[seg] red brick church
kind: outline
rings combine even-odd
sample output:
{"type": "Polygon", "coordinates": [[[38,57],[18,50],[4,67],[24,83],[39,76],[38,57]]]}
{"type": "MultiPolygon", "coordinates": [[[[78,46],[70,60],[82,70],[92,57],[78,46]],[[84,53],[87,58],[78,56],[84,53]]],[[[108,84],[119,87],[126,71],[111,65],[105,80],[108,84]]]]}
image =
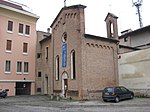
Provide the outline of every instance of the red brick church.
{"type": "Polygon", "coordinates": [[[87,7],[83,5],[72,5],[74,6],[63,7],[58,14],[54,20],[50,27],[52,29],[51,33],[37,32],[38,37],[37,46],[37,53],[39,57],[37,60],[37,64],[36,71],[37,75],[36,80],[36,90],[37,94],[41,94],[58,95],[62,97],[70,98],[85,99],[97,99],[101,98],[101,93],[103,89],[107,86],[118,85],[118,59],[117,55],[118,49],[118,42],[117,21],[117,17],[109,12],[105,19],[107,30],[107,37],[102,37],[89,34],[85,33],[85,22],[84,9],[87,7]]]}

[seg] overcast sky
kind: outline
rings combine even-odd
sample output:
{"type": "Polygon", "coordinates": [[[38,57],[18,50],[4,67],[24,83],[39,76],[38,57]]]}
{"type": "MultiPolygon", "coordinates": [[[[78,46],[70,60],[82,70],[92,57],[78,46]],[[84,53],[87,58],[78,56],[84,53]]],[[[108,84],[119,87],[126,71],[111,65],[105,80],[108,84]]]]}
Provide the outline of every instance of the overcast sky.
{"type": "MultiPolygon", "coordinates": [[[[106,37],[106,25],[104,20],[108,12],[110,12],[114,14],[119,17],[118,20],[118,24],[119,36],[121,31],[132,28],[130,29],[134,30],[139,28],[138,14],[137,16],[136,11],[136,7],[133,7],[132,2],[132,0],[66,0],[66,6],[81,4],[87,6],[87,8],[85,8],[85,23],[86,33],[89,34],[106,37]]],[[[21,3],[27,5],[36,15],[40,16],[40,18],[37,22],[37,30],[43,31],[47,31],[47,28],[50,27],[51,24],[61,9],[64,5],[64,0],[11,0],[13,1],[21,3]]],[[[141,11],[143,26],[145,26],[150,25],[150,19],[149,12],[150,8],[149,3],[150,5],[150,0],[143,0],[141,11]]],[[[136,0],[135,0],[133,1],[138,1],[136,0]]]]}

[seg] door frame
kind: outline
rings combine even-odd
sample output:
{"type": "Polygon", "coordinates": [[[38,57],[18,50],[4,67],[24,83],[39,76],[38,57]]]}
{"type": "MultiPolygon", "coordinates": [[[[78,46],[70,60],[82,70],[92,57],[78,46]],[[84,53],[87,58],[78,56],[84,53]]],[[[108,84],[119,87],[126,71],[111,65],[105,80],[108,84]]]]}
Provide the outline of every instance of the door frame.
{"type": "Polygon", "coordinates": [[[48,94],[48,76],[49,75],[45,74],[44,81],[44,93],[45,95],[48,94]]]}
{"type": "Polygon", "coordinates": [[[15,95],[31,95],[31,82],[16,82],[15,85],[16,83],[15,91],[15,95]]]}
{"type": "Polygon", "coordinates": [[[63,72],[62,75],[62,91],[61,96],[63,97],[67,97],[67,94],[66,94],[68,87],[68,76],[67,72],[63,72]],[[65,87],[65,82],[67,85],[65,87]]]}

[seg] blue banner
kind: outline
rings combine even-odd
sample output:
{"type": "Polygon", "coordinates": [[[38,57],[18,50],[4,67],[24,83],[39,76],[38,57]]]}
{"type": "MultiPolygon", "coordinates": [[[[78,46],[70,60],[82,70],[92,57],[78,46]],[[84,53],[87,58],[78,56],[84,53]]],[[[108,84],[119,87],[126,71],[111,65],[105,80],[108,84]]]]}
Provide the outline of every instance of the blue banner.
{"type": "Polygon", "coordinates": [[[67,63],[67,44],[65,42],[62,46],[62,67],[66,67],[67,63]]]}

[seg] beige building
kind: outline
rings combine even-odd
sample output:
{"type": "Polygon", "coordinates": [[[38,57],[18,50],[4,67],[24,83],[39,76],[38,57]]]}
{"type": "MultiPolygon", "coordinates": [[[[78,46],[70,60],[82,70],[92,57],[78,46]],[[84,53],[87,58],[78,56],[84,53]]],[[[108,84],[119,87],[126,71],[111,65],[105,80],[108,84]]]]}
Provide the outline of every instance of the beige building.
{"type": "Polygon", "coordinates": [[[36,43],[36,21],[37,21],[39,17],[32,13],[24,9],[22,5],[16,3],[0,0],[0,55],[0,90],[9,89],[8,94],[9,96],[22,95],[28,95],[35,94],[35,57],[36,47],[35,49],[36,43]]]}
{"type": "Polygon", "coordinates": [[[119,55],[122,57],[119,60],[119,84],[127,87],[131,89],[135,92],[135,95],[140,96],[146,96],[150,97],[150,71],[148,67],[150,66],[150,48],[146,49],[145,49],[132,52],[126,53],[119,55]]]}
{"type": "Polygon", "coordinates": [[[120,44],[126,46],[137,48],[142,49],[149,48],[150,46],[150,34],[149,36],[150,25],[143,27],[135,30],[133,31],[130,29],[123,32],[122,33],[122,34],[119,38],[120,44]]]}
{"type": "Polygon", "coordinates": [[[51,93],[47,91],[51,91],[47,88],[51,88],[47,86],[52,84],[49,83],[51,82],[50,79],[48,79],[51,74],[51,69],[53,68],[51,67],[52,61],[51,63],[52,57],[50,56],[53,56],[51,52],[53,50],[49,49],[51,48],[51,37],[50,33],[46,33],[41,31],[37,31],[37,46],[36,47],[37,51],[36,49],[37,54],[36,59],[37,57],[36,62],[36,92],[37,94],[41,94],[41,93],[46,94],[51,93]]]}
{"type": "Polygon", "coordinates": [[[150,66],[150,44],[150,36],[149,34],[150,26],[146,26],[139,29],[133,31],[129,30],[124,31],[122,35],[119,37],[120,43],[121,44],[123,45],[123,49],[120,49],[119,56],[120,56],[119,63],[119,84],[122,85],[126,86],[134,91],[136,96],[146,96],[150,97],[150,74],[149,76],[150,71],[148,68],[148,66],[150,66]],[[122,50],[125,48],[130,48],[130,50],[122,50]],[[132,47],[132,51],[131,49],[132,47]]]}
{"type": "Polygon", "coordinates": [[[110,38],[101,37],[88,34],[85,33],[85,21],[84,10],[87,6],[79,5],[73,5],[75,6],[63,7],[58,14],[51,25],[52,31],[51,35],[42,32],[38,32],[38,38],[46,37],[39,41],[37,45],[38,51],[36,52],[41,54],[41,59],[37,59],[37,67],[36,74],[37,72],[36,83],[36,93],[41,94],[58,95],[62,97],[67,97],[82,99],[97,99],[101,98],[101,93],[103,89],[107,86],[118,85],[118,59],[117,55],[118,47],[118,40],[116,40],[118,37],[116,29],[117,27],[117,17],[109,12],[105,20],[108,28],[107,30],[108,36],[110,38]],[[48,48],[48,53],[47,51],[48,48]]]}

